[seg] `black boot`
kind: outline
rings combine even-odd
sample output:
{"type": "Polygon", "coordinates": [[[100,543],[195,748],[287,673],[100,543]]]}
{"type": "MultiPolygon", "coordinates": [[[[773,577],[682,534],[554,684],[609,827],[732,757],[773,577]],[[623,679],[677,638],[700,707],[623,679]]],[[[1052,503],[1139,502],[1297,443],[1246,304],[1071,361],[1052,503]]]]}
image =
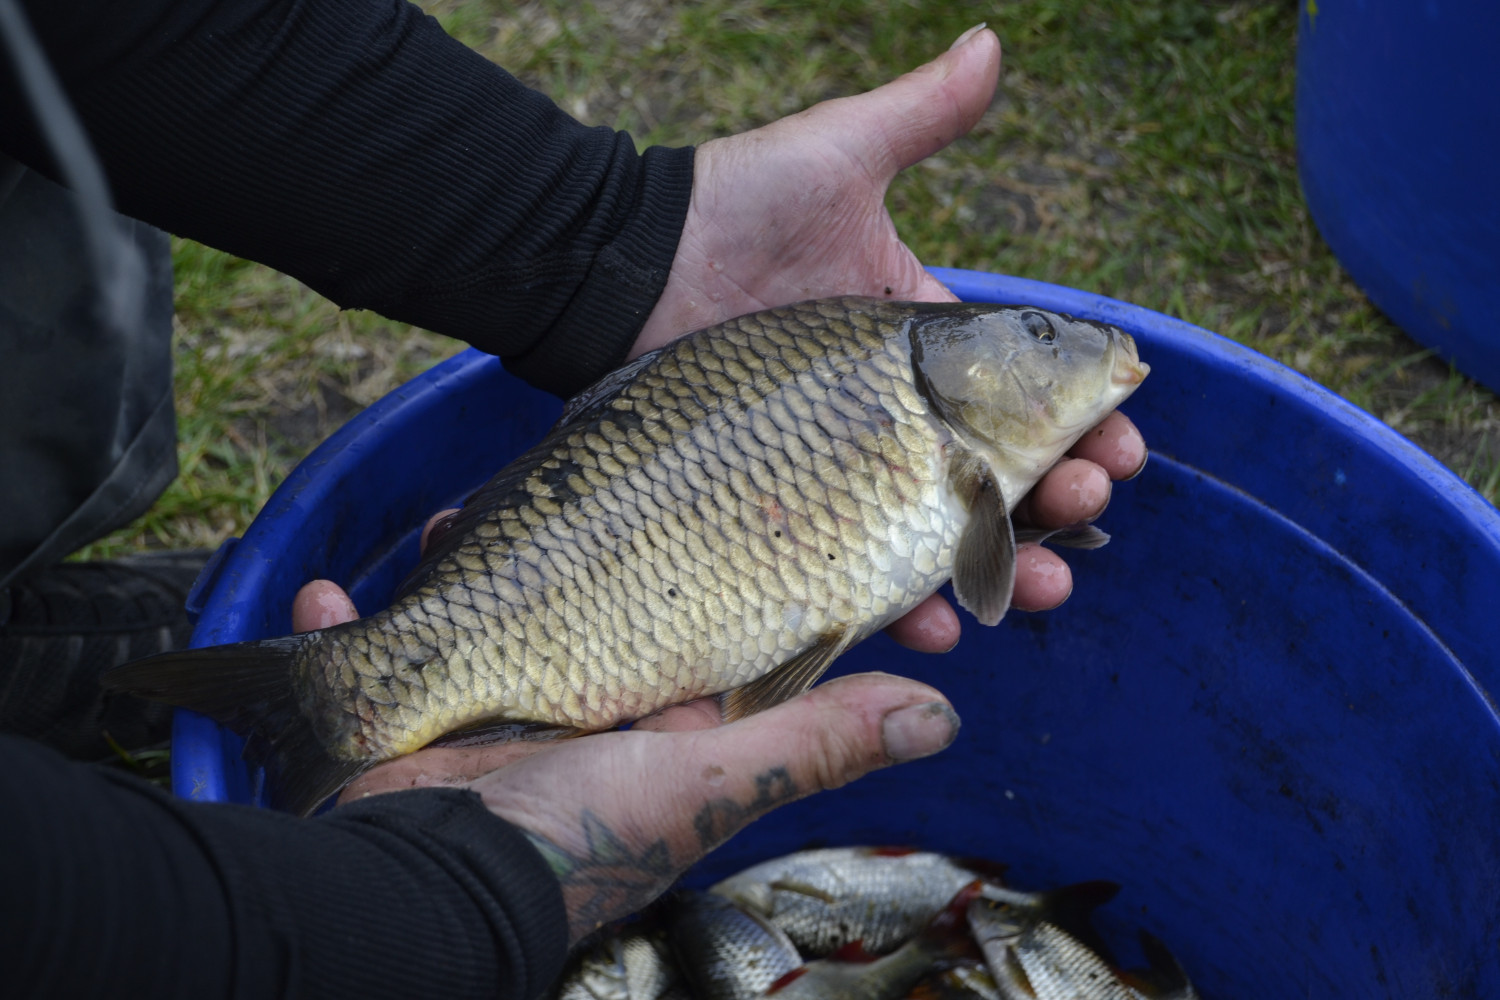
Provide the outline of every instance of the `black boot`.
{"type": "Polygon", "coordinates": [[[171,708],[125,695],[105,692],[99,682],[101,672],[134,659],[186,646],[193,630],[184,610],[186,596],[210,553],[200,551],[145,553],[105,562],[62,563],[0,591],[0,730],[36,739],[78,760],[101,760],[113,755],[108,738],[129,751],[158,744],[170,738],[171,708]]]}

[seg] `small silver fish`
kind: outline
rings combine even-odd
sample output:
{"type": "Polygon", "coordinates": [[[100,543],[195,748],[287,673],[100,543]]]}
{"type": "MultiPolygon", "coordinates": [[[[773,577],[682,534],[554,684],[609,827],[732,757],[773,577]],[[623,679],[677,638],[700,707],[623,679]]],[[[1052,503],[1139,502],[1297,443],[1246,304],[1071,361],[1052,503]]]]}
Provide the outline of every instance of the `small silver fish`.
{"type": "Polygon", "coordinates": [[[898,848],[844,847],[799,852],[758,864],[712,886],[710,891],[733,900],[779,926],[804,954],[819,958],[857,940],[871,954],[885,954],[914,936],[967,884],[980,877],[998,882],[1002,866],[978,861],[963,862],[940,854],[898,848]]]}
{"type": "Polygon", "coordinates": [[[968,908],[969,924],[1004,1000],[1196,1000],[1196,995],[1180,965],[1155,938],[1142,937],[1151,969],[1135,974],[1121,973],[1101,953],[1103,944],[1089,945],[1079,938],[1096,938],[1087,918],[1089,911],[1111,898],[1119,888],[1112,883],[1094,882],[1036,894],[989,886],[968,908]]]}
{"type": "Polygon", "coordinates": [[[785,933],[759,915],[746,911],[725,897],[696,893],[683,895],[674,902],[668,926],[669,939],[683,975],[692,986],[695,1000],[749,1000],[762,996],[773,983],[803,964],[803,959],[785,933]]]}
{"type": "Polygon", "coordinates": [[[975,881],[961,889],[951,902],[915,937],[887,955],[876,958],[864,954],[857,944],[847,946],[829,958],[814,960],[772,986],[765,996],[774,1000],[902,1000],[916,983],[933,968],[935,963],[947,956],[960,956],[973,949],[965,917],[972,900],[978,899],[982,883],[975,881]]]}
{"type": "Polygon", "coordinates": [[[575,955],[552,995],[555,1000],[695,1000],[679,973],[661,936],[649,929],[629,928],[603,937],[592,947],[575,955]]]}
{"type": "Polygon", "coordinates": [[[993,977],[982,960],[958,959],[953,964],[931,971],[918,982],[907,995],[906,1000],[1004,1000],[993,977]]]}

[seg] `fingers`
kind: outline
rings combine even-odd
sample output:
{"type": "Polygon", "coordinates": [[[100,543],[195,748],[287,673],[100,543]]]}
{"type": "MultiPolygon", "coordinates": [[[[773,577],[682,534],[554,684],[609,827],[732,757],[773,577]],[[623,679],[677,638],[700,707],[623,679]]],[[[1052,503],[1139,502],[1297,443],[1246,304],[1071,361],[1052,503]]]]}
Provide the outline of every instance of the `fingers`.
{"type": "MultiPolygon", "coordinates": [[[[1112,481],[1129,479],[1140,473],[1147,459],[1147,447],[1139,431],[1126,416],[1114,411],[1083,436],[1070,452],[1071,457],[1056,464],[1021,502],[1015,511],[1016,521],[1044,528],[1061,528],[1091,522],[1102,514],[1112,494],[1112,481]]],[[[1043,611],[1057,607],[1070,596],[1073,584],[1070,567],[1056,554],[1034,543],[1018,547],[1016,581],[1011,605],[1023,611],[1043,611]]]]}
{"type": "Polygon", "coordinates": [[[875,769],[935,753],[952,743],[960,723],[943,695],[924,684],[877,673],[838,678],[772,709],[728,725],[688,732],[616,732],[569,742],[478,779],[470,785],[494,812],[530,833],[560,878],[575,941],[606,921],[631,913],[665,889],[680,872],[754,819],[787,802],[846,783],[875,769]]]}
{"type": "Polygon", "coordinates": [[[1142,435],[1129,418],[1117,411],[1113,411],[1081,438],[1070,452],[1072,456],[1094,462],[1102,468],[1111,479],[1118,481],[1132,479],[1141,472],[1147,462],[1148,451],[1142,435]]]}
{"type": "Polygon", "coordinates": [[[1057,554],[1035,543],[1018,545],[1015,585],[1012,597],[1012,607],[1024,611],[1041,611],[1050,610],[1062,604],[1071,594],[1073,583],[1070,568],[1057,554]]]}
{"type": "Polygon", "coordinates": [[[295,596],[292,609],[293,632],[304,632],[333,626],[357,618],[358,614],[352,601],[338,585],[328,580],[318,579],[305,584],[295,596]]]}
{"type": "Polygon", "coordinates": [[[1127,417],[1117,411],[1111,413],[1082,437],[1070,452],[1071,456],[1055,465],[1019,504],[1015,513],[1018,521],[1044,528],[1061,528],[1094,520],[1104,511],[1111,494],[1111,481],[1131,479],[1144,467],[1148,453],[1143,437],[1127,417]]]}
{"type": "Polygon", "coordinates": [[[1094,462],[1079,458],[1063,459],[1043,477],[1017,507],[1015,517],[1022,523],[1044,528],[1061,528],[1093,521],[1104,511],[1111,494],[1111,481],[1104,469],[1094,462]]]}
{"type": "Polygon", "coordinates": [[[731,724],[687,731],[610,733],[555,746],[555,752],[529,759],[476,783],[476,789],[502,814],[526,818],[536,811],[546,815],[565,794],[597,811],[607,806],[651,842],[664,836],[696,855],[720,842],[745,823],[785,801],[840,786],[872,770],[935,753],[949,745],[959,729],[958,718],[940,692],[919,682],[884,674],[862,674],[831,680],[792,700],[731,724]],[[695,831],[689,820],[729,809],[724,800],[737,804],[737,824],[695,831]],[[552,784],[553,774],[575,774],[574,789],[552,784]],[[653,776],[650,785],[616,779],[621,774],[653,776]]]}
{"type": "Polygon", "coordinates": [[[447,508],[431,516],[424,526],[420,538],[420,549],[424,553],[429,546],[442,538],[453,526],[456,515],[460,512],[460,508],[447,508]]]}
{"type": "Polygon", "coordinates": [[[717,696],[695,700],[685,704],[670,706],[635,722],[631,729],[652,732],[672,732],[693,731],[717,727],[723,723],[720,705],[717,696]]]}
{"type": "Polygon", "coordinates": [[[957,614],[950,604],[941,596],[935,594],[928,597],[905,615],[887,627],[886,632],[897,643],[918,652],[942,653],[951,650],[959,641],[961,625],[957,614]]]}

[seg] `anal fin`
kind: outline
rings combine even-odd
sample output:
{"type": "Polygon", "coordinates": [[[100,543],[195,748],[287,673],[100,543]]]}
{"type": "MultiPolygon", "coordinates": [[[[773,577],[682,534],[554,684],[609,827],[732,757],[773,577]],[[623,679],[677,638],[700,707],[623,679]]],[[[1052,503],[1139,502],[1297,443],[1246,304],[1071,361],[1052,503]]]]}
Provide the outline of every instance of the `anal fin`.
{"type": "Polygon", "coordinates": [[[852,633],[845,625],[837,625],[821,635],[812,646],[784,662],[765,675],[737,689],[727,692],[720,697],[723,720],[729,722],[758,712],[794,697],[811,687],[837,657],[847,648],[852,633]]]}

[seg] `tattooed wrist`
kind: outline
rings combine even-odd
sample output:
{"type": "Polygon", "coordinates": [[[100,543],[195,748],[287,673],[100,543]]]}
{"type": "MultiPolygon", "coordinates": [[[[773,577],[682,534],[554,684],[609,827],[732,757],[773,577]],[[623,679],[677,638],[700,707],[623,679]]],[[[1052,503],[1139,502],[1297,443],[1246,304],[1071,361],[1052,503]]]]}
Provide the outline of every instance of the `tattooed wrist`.
{"type": "Polygon", "coordinates": [[[574,944],[607,923],[638,911],[666,891],[683,870],[759,816],[802,795],[786,767],[772,767],[755,777],[753,795],[744,803],[727,796],[707,800],[691,819],[693,835],[682,829],[678,835],[679,856],[674,857],[667,837],[659,837],[638,848],[642,838],[618,831],[610,822],[589,808],[579,814],[577,831],[566,831],[561,843],[522,827],[522,832],[536,848],[559,881],[567,911],[571,940],[574,944]]]}
{"type": "Polygon", "coordinates": [[[559,880],[568,914],[571,941],[577,942],[604,924],[637,911],[665,891],[682,869],[673,862],[665,838],[659,838],[642,850],[636,850],[594,811],[585,809],[580,816],[579,848],[573,851],[531,831],[524,831],[559,880]]]}

